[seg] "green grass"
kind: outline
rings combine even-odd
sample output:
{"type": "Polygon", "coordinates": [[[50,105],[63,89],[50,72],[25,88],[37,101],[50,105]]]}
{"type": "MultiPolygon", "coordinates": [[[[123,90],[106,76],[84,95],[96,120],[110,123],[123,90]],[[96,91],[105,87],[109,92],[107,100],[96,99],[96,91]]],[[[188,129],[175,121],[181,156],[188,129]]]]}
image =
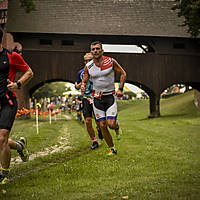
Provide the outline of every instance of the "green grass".
{"type": "MultiPolygon", "coordinates": [[[[188,93],[167,99],[161,100],[161,118],[149,119],[149,102],[144,100],[132,101],[124,101],[118,102],[119,113],[118,118],[123,131],[123,138],[119,141],[113,137],[115,145],[118,151],[118,155],[113,157],[106,157],[107,147],[104,141],[102,142],[99,149],[93,151],[89,149],[91,143],[83,125],[79,124],[73,117],[71,120],[63,120],[52,121],[51,125],[45,120],[40,120],[39,135],[36,134],[34,120],[16,121],[12,130],[11,138],[16,139],[22,135],[27,136],[30,152],[33,154],[39,151],[44,151],[46,147],[51,147],[57,144],[62,135],[67,138],[66,145],[71,147],[67,150],[34,159],[26,163],[21,163],[11,166],[10,178],[11,180],[9,184],[5,186],[1,186],[2,190],[6,190],[6,194],[0,193],[0,199],[17,200],[84,200],[120,200],[127,195],[129,199],[176,199],[199,199],[200,195],[200,136],[200,111],[194,106],[193,99],[193,91],[188,93]]],[[[12,152],[14,157],[18,155],[14,152],[12,152]]]]}

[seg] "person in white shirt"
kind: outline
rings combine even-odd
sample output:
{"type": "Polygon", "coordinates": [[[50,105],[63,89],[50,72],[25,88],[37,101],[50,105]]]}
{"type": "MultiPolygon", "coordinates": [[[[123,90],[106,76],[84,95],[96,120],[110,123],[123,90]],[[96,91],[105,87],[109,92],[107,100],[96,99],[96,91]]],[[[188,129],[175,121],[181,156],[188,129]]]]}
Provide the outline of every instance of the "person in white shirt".
{"type": "Polygon", "coordinates": [[[116,95],[121,98],[123,95],[123,89],[126,78],[126,73],[116,60],[112,58],[104,56],[103,55],[102,43],[98,41],[91,43],[90,47],[93,58],[90,62],[87,63],[84,69],[84,74],[81,86],[82,93],[85,91],[87,83],[90,77],[93,82],[93,96],[94,98],[93,107],[96,120],[100,123],[100,127],[104,138],[110,150],[107,155],[113,155],[118,154],[116,150],[113,143],[112,137],[108,129],[108,127],[115,130],[117,134],[120,138],[121,130],[117,121],[117,110],[116,95]],[[115,81],[114,77],[116,71],[120,76],[120,82],[119,89],[115,94],[115,81]]]}

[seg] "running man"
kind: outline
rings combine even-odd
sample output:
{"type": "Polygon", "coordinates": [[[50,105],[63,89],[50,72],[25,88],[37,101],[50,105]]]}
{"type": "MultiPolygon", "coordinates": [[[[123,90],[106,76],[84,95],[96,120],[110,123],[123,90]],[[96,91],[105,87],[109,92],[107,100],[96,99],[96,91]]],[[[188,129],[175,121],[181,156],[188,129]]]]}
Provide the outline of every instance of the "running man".
{"type": "MultiPolygon", "coordinates": [[[[99,147],[99,145],[96,138],[95,137],[95,132],[92,125],[92,116],[93,112],[92,101],[92,94],[93,84],[91,78],[90,80],[89,78],[87,87],[83,95],[83,117],[84,115],[87,131],[92,141],[92,145],[91,148],[93,150],[99,147]]],[[[75,87],[76,89],[80,89],[81,88],[81,84],[84,72],[84,68],[78,72],[78,74],[77,79],[75,83],[75,87]]],[[[93,57],[91,53],[87,53],[84,57],[84,63],[87,64],[93,57]]],[[[97,129],[99,138],[102,139],[103,139],[102,134],[100,128],[98,128],[99,125],[97,124],[97,129]]]]}
{"type": "Polygon", "coordinates": [[[17,89],[19,89],[29,81],[33,76],[33,72],[23,59],[18,53],[14,52],[10,52],[2,47],[2,42],[3,32],[0,28],[0,161],[1,165],[0,176],[0,184],[4,184],[8,181],[8,177],[11,155],[10,149],[16,149],[22,159],[25,163],[27,161],[29,156],[26,146],[26,141],[24,137],[20,137],[17,143],[9,138],[9,134],[13,124],[17,110],[17,103],[16,96],[14,92],[17,89]],[[14,81],[17,70],[23,72],[23,75],[15,83],[14,81]]]}
{"type": "Polygon", "coordinates": [[[121,130],[117,121],[117,106],[115,94],[115,85],[114,74],[115,72],[120,74],[120,82],[119,89],[116,93],[118,97],[123,97],[123,89],[126,78],[126,73],[122,67],[118,63],[115,59],[109,57],[103,56],[102,42],[97,41],[90,44],[91,52],[93,56],[93,60],[87,63],[84,69],[84,75],[81,86],[81,90],[85,92],[87,81],[88,83],[89,78],[92,78],[93,84],[93,95],[94,99],[93,106],[94,111],[96,120],[100,123],[100,127],[104,138],[110,150],[107,155],[113,155],[117,154],[113,142],[112,137],[107,127],[115,130],[117,134],[120,134],[121,130]]]}

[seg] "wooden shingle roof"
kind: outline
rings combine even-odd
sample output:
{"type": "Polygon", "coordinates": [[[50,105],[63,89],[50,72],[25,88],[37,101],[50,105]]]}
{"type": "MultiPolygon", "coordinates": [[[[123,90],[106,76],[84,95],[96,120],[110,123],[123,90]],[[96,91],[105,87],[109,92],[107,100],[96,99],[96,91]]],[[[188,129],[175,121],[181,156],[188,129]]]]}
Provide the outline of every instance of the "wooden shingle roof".
{"type": "Polygon", "coordinates": [[[174,4],[174,0],[91,0],[35,0],[37,11],[34,11],[28,14],[20,7],[19,0],[9,1],[8,10],[8,19],[7,30],[10,32],[44,33],[73,34],[83,34],[106,35],[119,35],[142,36],[155,36],[178,37],[190,37],[186,30],[186,27],[181,27],[180,25],[183,19],[177,17],[177,13],[171,9],[174,4]]]}

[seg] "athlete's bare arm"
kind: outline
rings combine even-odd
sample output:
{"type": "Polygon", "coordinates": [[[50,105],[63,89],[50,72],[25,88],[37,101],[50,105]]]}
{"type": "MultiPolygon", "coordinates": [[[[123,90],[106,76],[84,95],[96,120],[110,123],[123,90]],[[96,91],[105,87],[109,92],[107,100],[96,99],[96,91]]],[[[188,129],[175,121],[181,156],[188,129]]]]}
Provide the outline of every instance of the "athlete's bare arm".
{"type": "MultiPolygon", "coordinates": [[[[120,74],[120,83],[119,88],[121,88],[123,89],[126,79],[126,72],[124,70],[114,58],[113,60],[113,68],[116,73],[120,74]]],[[[118,89],[120,90],[117,91],[117,96],[119,96],[119,97],[123,96],[123,90],[118,89]]]]}
{"type": "MultiPolygon", "coordinates": [[[[20,78],[20,79],[17,80],[21,83],[22,86],[26,84],[33,76],[33,70],[32,72],[31,68],[28,68],[20,78]]],[[[9,90],[13,92],[14,91],[19,88],[18,87],[18,86],[16,82],[11,82],[13,81],[8,80],[8,84],[7,86],[9,90]]]]}
{"type": "Polygon", "coordinates": [[[81,92],[83,92],[84,93],[86,89],[86,86],[88,82],[90,76],[88,70],[86,66],[84,68],[84,73],[83,78],[81,84],[81,92]]]}
{"type": "Polygon", "coordinates": [[[75,87],[78,91],[81,87],[82,82],[78,83],[80,84],[75,83],[75,87]]]}

